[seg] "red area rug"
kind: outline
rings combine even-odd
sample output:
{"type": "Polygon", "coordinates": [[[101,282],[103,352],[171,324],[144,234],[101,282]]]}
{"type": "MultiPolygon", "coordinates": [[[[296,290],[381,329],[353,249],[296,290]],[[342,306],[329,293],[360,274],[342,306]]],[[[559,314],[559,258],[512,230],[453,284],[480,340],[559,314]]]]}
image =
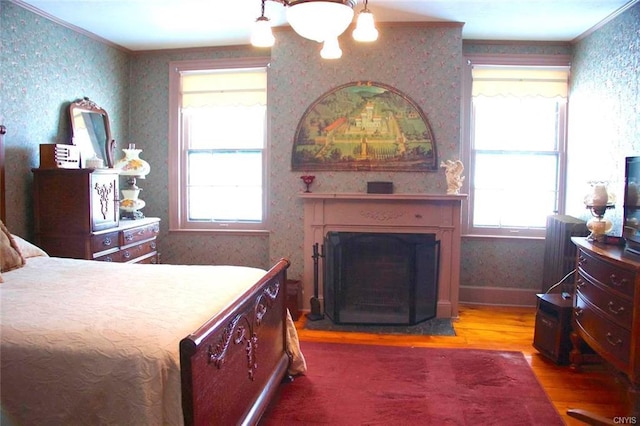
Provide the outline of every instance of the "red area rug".
{"type": "Polygon", "coordinates": [[[261,425],[439,425],[563,425],[564,423],[540,385],[522,353],[480,350],[398,347],[302,342],[301,347],[308,366],[307,374],[281,385],[279,395],[262,418],[261,425]]]}

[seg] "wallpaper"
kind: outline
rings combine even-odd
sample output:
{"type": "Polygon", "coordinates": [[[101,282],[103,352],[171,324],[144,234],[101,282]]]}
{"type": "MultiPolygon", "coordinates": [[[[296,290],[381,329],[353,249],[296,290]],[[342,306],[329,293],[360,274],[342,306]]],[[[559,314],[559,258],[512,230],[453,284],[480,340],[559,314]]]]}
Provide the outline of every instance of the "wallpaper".
{"type": "Polygon", "coordinates": [[[69,143],[71,136],[68,109],[70,103],[86,96],[109,112],[113,137],[120,140],[126,132],[128,123],[129,58],[126,53],[73,31],[6,1],[1,1],[0,6],[1,33],[0,78],[2,86],[0,92],[0,118],[7,129],[5,140],[6,151],[7,207],[7,225],[12,232],[29,238],[32,230],[31,168],[39,166],[39,145],[45,143],[69,143]]]}
{"type": "MultiPolygon", "coordinates": [[[[343,58],[336,62],[322,60],[319,55],[320,45],[303,39],[289,30],[276,31],[277,41],[271,52],[268,80],[268,97],[270,106],[269,169],[268,184],[269,190],[270,236],[229,236],[217,234],[169,232],[163,225],[162,242],[162,261],[170,263],[231,263],[266,267],[281,257],[288,257],[292,263],[289,273],[290,278],[299,279],[302,274],[302,202],[297,196],[304,188],[299,173],[292,173],[290,163],[295,129],[305,110],[319,97],[334,87],[346,83],[365,80],[377,81],[394,87],[411,97],[423,110],[433,128],[439,156],[443,158],[459,158],[459,124],[461,41],[459,24],[389,28],[374,45],[357,45],[346,37],[342,39],[343,58]],[[392,65],[380,68],[381,60],[392,65]]],[[[169,62],[180,60],[268,55],[270,51],[244,47],[222,49],[203,49],[147,52],[133,55],[131,62],[131,123],[128,142],[144,150],[141,156],[151,163],[152,171],[144,183],[142,196],[147,202],[146,214],[161,217],[168,224],[167,122],[169,62]]],[[[416,173],[344,173],[318,172],[312,189],[316,191],[365,192],[368,180],[393,180],[398,192],[446,192],[444,172],[416,173]]]]}
{"type": "Polygon", "coordinates": [[[131,117],[128,140],[119,146],[126,146],[130,143],[143,150],[141,156],[151,164],[151,171],[145,180],[138,183],[144,189],[140,196],[147,204],[144,210],[145,215],[162,218],[160,238],[161,262],[179,264],[221,264],[244,265],[265,268],[269,267],[268,236],[231,235],[191,232],[169,232],[168,167],[168,144],[169,62],[174,61],[201,59],[216,59],[253,56],[265,56],[265,52],[247,47],[234,47],[222,49],[214,48],[155,51],[131,55],[131,83],[130,97],[131,117]]]}
{"type": "MultiPolygon", "coordinates": [[[[298,195],[304,189],[299,172],[291,172],[290,158],[295,128],[307,107],[326,92],[345,83],[369,80],[387,84],[408,95],[425,113],[433,129],[439,160],[460,158],[460,89],[462,53],[567,54],[573,49],[567,44],[462,42],[460,24],[428,24],[380,25],[380,39],[372,44],[356,44],[347,34],[341,38],[343,57],[333,62],[320,59],[320,45],[302,38],[289,30],[276,30],[276,45],[269,51],[249,47],[207,48],[130,53],[77,33],[4,0],[0,4],[2,54],[0,60],[0,116],[7,127],[8,227],[27,238],[32,230],[31,168],[39,166],[38,144],[69,141],[68,103],[85,95],[110,112],[113,135],[120,149],[132,143],[143,150],[141,156],[151,164],[151,173],[139,184],[143,190],[141,197],[147,204],[144,214],[162,218],[159,244],[163,263],[193,263],[238,264],[266,267],[282,256],[293,261],[288,276],[299,280],[302,274],[302,203],[298,195]],[[270,111],[269,156],[270,234],[260,236],[170,232],[168,228],[168,86],[170,61],[225,57],[266,56],[272,55],[268,78],[270,111]]],[[[634,7],[577,43],[572,73],[569,115],[569,167],[568,214],[586,215],[582,202],[585,180],[604,177],[619,185],[623,156],[639,153],[640,73],[640,5],[634,7]]],[[[541,288],[544,240],[462,239],[461,285],[465,287],[502,288],[535,292],[541,288]]],[[[446,186],[443,170],[425,173],[391,172],[319,172],[311,190],[322,192],[365,192],[367,180],[392,180],[397,192],[444,193],[446,186]]],[[[305,283],[307,301],[311,283],[305,283]]]]}
{"type": "MultiPolygon", "coordinates": [[[[269,77],[269,98],[271,109],[271,187],[282,189],[272,191],[272,234],[269,241],[271,261],[280,256],[288,256],[292,260],[291,275],[298,278],[302,275],[303,205],[298,195],[303,189],[300,178],[303,173],[290,172],[291,153],[295,130],[306,109],[318,98],[336,86],[351,82],[371,80],[391,86],[410,97],[423,111],[432,127],[440,159],[460,159],[460,136],[461,28],[457,23],[452,25],[391,27],[381,29],[379,39],[373,44],[358,44],[345,35],[341,39],[343,55],[339,61],[325,61],[319,57],[319,44],[301,38],[290,31],[277,33],[277,45],[272,50],[272,61],[269,77]]],[[[419,173],[363,172],[318,172],[311,191],[324,192],[366,192],[366,181],[386,180],[394,182],[394,192],[419,193],[446,193],[444,171],[419,173]]],[[[312,283],[304,283],[307,294],[311,293],[312,283]]]]}
{"type": "Polygon", "coordinates": [[[616,208],[607,212],[607,217],[615,223],[613,234],[621,235],[625,156],[640,155],[640,2],[620,16],[577,44],[574,51],[569,117],[569,161],[568,165],[569,175],[567,197],[567,213],[577,216],[589,217],[582,202],[587,188],[587,182],[591,180],[607,180],[618,200],[616,208]]]}

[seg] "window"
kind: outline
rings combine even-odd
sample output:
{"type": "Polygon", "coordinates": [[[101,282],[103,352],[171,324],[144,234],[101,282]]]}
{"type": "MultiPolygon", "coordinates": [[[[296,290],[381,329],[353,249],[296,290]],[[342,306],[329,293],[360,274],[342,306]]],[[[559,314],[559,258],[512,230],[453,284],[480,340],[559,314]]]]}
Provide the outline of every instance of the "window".
{"type": "Polygon", "coordinates": [[[568,66],[502,64],[496,65],[479,61],[471,61],[468,118],[467,143],[467,178],[469,182],[469,195],[468,210],[464,213],[466,234],[475,235],[534,237],[544,236],[547,216],[562,210],[562,185],[564,181],[567,89],[568,85],[568,66]]]}
{"type": "Polygon", "coordinates": [[[267,216],[265,183],[266,171],[267,76],[265,58],[257,59],[171,62],[170,89],[170,228],[176,230],[266,231],[267,216]]]}

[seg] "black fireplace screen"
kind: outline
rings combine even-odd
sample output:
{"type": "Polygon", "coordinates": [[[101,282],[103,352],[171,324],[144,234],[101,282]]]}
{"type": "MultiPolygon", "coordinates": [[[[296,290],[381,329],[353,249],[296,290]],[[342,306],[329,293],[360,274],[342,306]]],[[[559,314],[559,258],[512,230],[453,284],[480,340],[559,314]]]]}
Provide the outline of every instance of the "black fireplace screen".
{"type": "Polygon", "coordinates": [[[436,313],[439,254],[439,243],[433,234],[374,233],[330,232],[325,236],[324,289],[325,314],[334,322],[340,324],[363,324],[412,325],[434,317],[436,313]]]}

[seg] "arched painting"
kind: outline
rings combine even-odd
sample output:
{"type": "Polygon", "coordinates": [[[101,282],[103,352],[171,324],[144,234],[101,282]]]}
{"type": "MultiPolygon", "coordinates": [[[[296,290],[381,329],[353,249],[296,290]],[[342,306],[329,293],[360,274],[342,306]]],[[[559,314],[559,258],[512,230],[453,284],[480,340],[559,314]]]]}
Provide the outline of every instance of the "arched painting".
{"type": "Polygon", "coordinates": [[[431,128],[422,110],[408,97],[390,86],[371,82],[356,82],[343,85],[334,89],[317,99],[305,112],[297,127],[292,152],[292,171],[437,171],[437,149],[431,128]]]}

